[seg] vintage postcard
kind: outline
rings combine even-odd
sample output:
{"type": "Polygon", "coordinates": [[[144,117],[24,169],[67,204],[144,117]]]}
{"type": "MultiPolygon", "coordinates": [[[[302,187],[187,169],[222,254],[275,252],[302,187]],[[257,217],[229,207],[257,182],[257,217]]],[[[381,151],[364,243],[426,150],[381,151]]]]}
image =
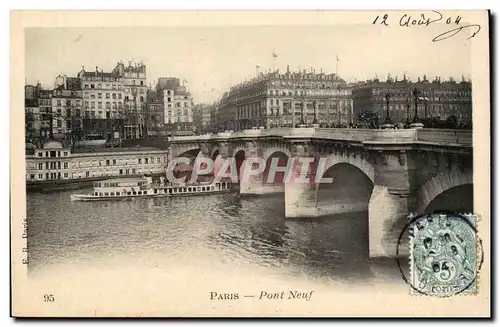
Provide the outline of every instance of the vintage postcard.
{"type": "Polygon", "coordinates": [[[491,313],[490,146],[489,11],[439,11],[430,9],[418,11],[61,11],[15,11],[11,13],[11,216],[12,317],[489,317],[491,313]]]}

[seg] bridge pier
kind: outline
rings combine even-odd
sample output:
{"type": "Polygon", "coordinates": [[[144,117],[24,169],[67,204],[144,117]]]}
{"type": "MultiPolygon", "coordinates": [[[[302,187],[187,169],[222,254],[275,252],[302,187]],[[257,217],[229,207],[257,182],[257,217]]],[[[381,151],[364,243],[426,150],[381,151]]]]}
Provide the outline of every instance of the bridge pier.
{"type": "MultiPolygon", "coordinates": [[[[375,185],[373,189],[368,208],[369,244],[369,257],[397,257],[398,240],[406,225],[409,212],[407,193],[399,191],[392,191],[386,186],[375,185]]],[[[409,255],[408,249],[409,237],[407,230],[401,238],[401,246],[399,246],[399,256],[403,257],[409,255]]]]}
{"type": "Polygon", "coordinates": [[[284,192],[285,190],[285,217],[288,218],[313,217],[319,216],[318,215],[316,204],[316,189],[314,186],[307,184],[302,184],[292,182],[288,183],[285,183],[284,192]]]}

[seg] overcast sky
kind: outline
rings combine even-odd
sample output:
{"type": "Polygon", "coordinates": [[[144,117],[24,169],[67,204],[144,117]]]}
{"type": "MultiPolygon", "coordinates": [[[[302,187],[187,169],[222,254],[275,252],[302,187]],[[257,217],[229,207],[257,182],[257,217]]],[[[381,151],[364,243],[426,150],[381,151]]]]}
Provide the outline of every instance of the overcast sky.
{"type": "Polygon", "coordinates": [[[120,59],[126,64],[129,60],[142,61],[147,65],[148,83],[154,85],[158,77],[175,76],[188,81],[187,85],[195,97],[195,102],[215,101],[229,87],[255,75],[257,64],[261,71],[273,68],[272,51],[279,55],[275,60],[276,67],[283,73],[289,63],[291,70],[315,68],[316,72],[334,73],[336,69],[336,54],[339,58],[338,72],[341,77],[349,81],[370,79],[378,74],[379,78],[386,78],[388,73],[402,77],[404,72],[413,79],[424,74],[431,80],[438,74],[446,78],[452,76],[459,80],[462,75],[470,77],[470,40],[465,40],[468,33],[464,32],[446,40],[434,44],[431,39],[450,28],[433,25],[426,28],[376,27],[369,25],[350,26],[340,25],[336,26],[288,26],[180,27],[66,28],[34,28],[26,29],[25,47],[26,51],[26,78],[28,83],[33,84],[38,80],[47,88],[53,87],[54,79],[59,73],[74,77],[83,65],[86,70],[94,70],[97,65],[105,71],[111,71],[120,59]]]}

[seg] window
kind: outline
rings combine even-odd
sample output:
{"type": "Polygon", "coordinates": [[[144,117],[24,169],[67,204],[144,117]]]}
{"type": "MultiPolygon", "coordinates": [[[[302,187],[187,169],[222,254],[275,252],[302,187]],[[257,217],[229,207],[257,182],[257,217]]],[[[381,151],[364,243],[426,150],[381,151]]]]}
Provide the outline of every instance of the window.
{"type": "Polygon", "coordinates": [[[68,173],[64,173],[64,178],[68,178],[68,173]]]}
{"type": "Polygon", "coordinates": [[[121,99],[122,98],[122,94],[120,93],[118,93],[118,99],[121,99]]]}
{"type": "Polygon", "coordinates": [[[157,164],[160,164],[161,160],[161,158],[159,157],[157,157],[157,164]]]}
{"type": "Polygon", "coordinates": [[[98,103],[98,109],[102,109],[102,103],[100,100],[98,103]]]}
{"type": "Polygon", "coordinates": [[[113,159],[113,165],[116,165],[116,159],[113,159]]]}
{"type": "Polygon", "coordinates": [[[110,93],[106,93],[106,99],[110,99],[110,93]]]}
{"type": "Polygon", "coordinates": [[[100,91],[98,94],[98,98],[101,99],[102,98],[102,94],[100,91]]]}
{"type": "Polygon", "coordinates": [[[39,174],[38,177],[39,180],[42,180],[43,178],[43,174],[39,174]]]}
{"type": "Polygon", "coordinates": [[[132,168],[132,174],[135,175],[136,173],[136,169],[134,168],[132,168]]]}
{"type": "Polygon", "coordinates": [[[91,89],[94,89],[96,87],[94,86],[96,85],[92,84],[90,85],[91,89]]]}
{"type": "Polygon", "coordinates": [[[119,174],[122,175],[123,173],[123,169],[119,169],[119,174]]]}
{"type": "Polygon", "coordinates": [[[106,192],[105,191],[104,196],[109,196],[109,194],[110,193],[106,192]]]}
{"type": "Polygon", "coordinates": [[[138,158],[138,164],[141,164],[142,160],[141,158],[138,158]]]}
{"type": "Polygon", "coordinates": [[[64,154],[64,156],[68,156],[68,152],[66,151],[62,154],[64,154]]]}
{"type": "Polygon", "coordinates": [[[89,84],[85,84],[84,87],[85,88],[89,88],[89,84]]]}
{"type": "Polygon", "coordinates": [[[148,164],[148,158],[145,158],[145,164],[148,164]]]}
{"type": "Polygon", "coordinates": [[[144,85],[144,81],[140,81],[140,85],[143,86],[144,85]]]}
{"type": "Polygon", "coordinates": [[[68,162],[64,162],[64,169],[68,169],[68,162]]]}
{"type": "Polygon", "coordinates": [[[110,161],[108,160],[106,160],[106,166],[109,166],[110,165],[110,161]]]}
{"type": "Polygon", "coordinates": [[[38,157],[43,157],[43,152],[38,152],[38,157]]]}
{"type": "Polygon", "coordinates": [[[188,102],[184,102],[184,107],[188,107],[188,102]]]}
{"type": "Polygon", "coordinates": [[[116,93],[112,93],[112,99],[116,99],[116,93]]]}
{"type": "Polygon", "coordinates": [[[43,163],[38,163],[38,169],[41,170],[43,169],[43,163]]]}
{"type": "Polygon", "coordinates": [[[90,177],[90,171],[89,173],[87,170],[86,175],[87,178],[90,177]]]}

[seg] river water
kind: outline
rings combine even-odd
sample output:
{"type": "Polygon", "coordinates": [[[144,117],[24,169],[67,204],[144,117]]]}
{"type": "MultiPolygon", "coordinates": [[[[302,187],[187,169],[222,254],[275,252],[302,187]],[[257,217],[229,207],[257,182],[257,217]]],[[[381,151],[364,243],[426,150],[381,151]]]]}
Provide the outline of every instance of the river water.
{"type": "Polygon", "coordinates": [[[220,275],[229,274],[234,267],[249,267],[248,272],[254,268],[260,271],[262,277],[280,277],[337,282],[346,285],[389,283],[399,284],[403,283],[395,259],[370,260],[368,256],[368,221],[366,212],[346,214],[312,219],[284,219],[284,195],[252,197],[242,197],[237,193],[188,197],[136,199],[124,201],[94,202],[70,202],[70,193],[90,191],[88,190],[28,194],[27,204],[29,259],[29,275],[35,277],[49,271],[49,267],[98,264],[102,266],[120,257],[120,265],[134,264],[139,259],[144,268],[173,267],[182,269],[183,263],[201,271],[207,267],[220,267],[220,275]]]}

